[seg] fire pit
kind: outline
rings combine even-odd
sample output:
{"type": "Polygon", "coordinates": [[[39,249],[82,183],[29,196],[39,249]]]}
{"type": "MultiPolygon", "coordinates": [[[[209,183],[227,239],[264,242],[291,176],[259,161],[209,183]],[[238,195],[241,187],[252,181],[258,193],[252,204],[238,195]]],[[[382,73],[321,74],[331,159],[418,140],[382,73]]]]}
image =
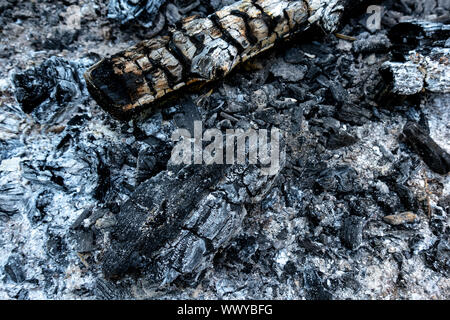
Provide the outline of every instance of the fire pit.
{"type": "Polygon", "coordinates": [[[0,238],[0,299],[447,299],[450,282],[450,244],[448,218],[450,211],[450,2],[438,0],[369,1],[323,0],[234,0],[63,1],[24,2],[9,0],[0,2],[0,238]]]}

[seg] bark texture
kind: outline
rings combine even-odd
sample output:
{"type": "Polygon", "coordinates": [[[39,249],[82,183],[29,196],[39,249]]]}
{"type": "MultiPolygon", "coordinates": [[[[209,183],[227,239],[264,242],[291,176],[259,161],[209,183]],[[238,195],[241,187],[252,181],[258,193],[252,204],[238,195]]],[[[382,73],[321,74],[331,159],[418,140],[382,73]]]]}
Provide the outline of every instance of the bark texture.
{"type": "Polygon", "coordinates": [[[168,35],[155,37],[140,43],[124,51],[102,60],[86,72],[85,77],[91,94],[102,107],[116,117],[125,119],[135,112],[153,106],[178,93],[180,89],[204,84],[223,77],[239,64],[274,46],[278,41],[288,38],[293,34],[303,31],[315,24],[329,32],[334,31],[348,0],[303,0],[299,1],[275,0],[242,0],[224,8],[205,18],[191,17],[184,20],[179,27],[170,30],[168,35]]]}

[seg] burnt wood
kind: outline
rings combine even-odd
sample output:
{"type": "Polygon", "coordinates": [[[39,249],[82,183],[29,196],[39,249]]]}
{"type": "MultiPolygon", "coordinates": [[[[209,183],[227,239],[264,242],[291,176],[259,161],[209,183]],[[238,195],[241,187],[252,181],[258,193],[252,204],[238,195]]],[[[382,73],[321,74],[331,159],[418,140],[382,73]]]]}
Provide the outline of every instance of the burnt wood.
{"type": "Polygon", "coordinates": [[[178,28],[170,30],[168,35],[158,36],[142,42],[126,50],[104,59],[93,66],[86,72],[85,77],[90,92],[99,105],[116,117],[126,120],[133,114],[147,108],[151,110],[169,98],[180,94],[181,90],[198,86],[222,78],[243,62],[273,47],[277,43],[316,24],[329,33],[336,28],[348,0],[304,0],[298,1],[276,0],[242,0],[224,8],[205,18],[193,17],[186,18],[178,28]]]}

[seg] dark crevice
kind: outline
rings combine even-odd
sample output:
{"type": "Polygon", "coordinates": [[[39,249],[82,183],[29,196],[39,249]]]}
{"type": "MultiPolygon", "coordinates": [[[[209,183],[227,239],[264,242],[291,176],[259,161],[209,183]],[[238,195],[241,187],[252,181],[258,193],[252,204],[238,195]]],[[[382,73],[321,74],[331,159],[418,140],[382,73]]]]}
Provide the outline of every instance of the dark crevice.
{"type": "Polygon", "coordinates": [[[258,40],[254,35],[252,30],[249,24],[250,19],[251,19],[246,12],[242,12],[237,10],[232,10],[230,13],[230,14],[240,18],[243,20],[245,27],[245,31],[246,37],[250,44],[253,45],[257,44],[258,40]]]}
{"type": "Polygon", "coordinates": [[[268,34],[269,36],[274,33],[276,27],[278,23],[275,19],[265,12],[263,8],[255,1],[257,0],[252,0],[252,3],[254,7],[258,9],[261,13],[263,21],[264,21],[268,28],[268,34]]]}
{"type": "Polygon", "coordinates": [[[153,79],[151,75],[152,74],[147,71],[144,71],[142,67],[139,65],[138,61],[135,61],[136,66],[141,70],[144,77],[146,83],[150,90],[153,95],[156,95],[156,91],[153,85],[153,79]]]}
{"type": "Polygon", "coordinates": [[[171,88],[172,89],[175,85],[177,80],[176,76],[175,76],[169,71],[167,67],[152,59],[149,55],[149,53],[147,53],[147,57],[152,65],[163,72],[167,80],[170,89],[171,88]]]}
{"type": "Polygon", "coordinates": [[[188,79],[190,74],[191,66],[191,62],[178,47],[174,42],[173,39],[173,35],[174,34],[170,33],[170,39],[168,43],[166,44],[166,48],[175,58],[181,65],[183,70],[182,73],[182,78],[184,79],[188,79]]]}
{"type": "Polygon", "coordinates": [[[209,16],[209,18],[215,27],[219,29],[222,34],[222,39],[226,41],[228,43],[233,46],[237,49],[239,56],[244,50],[244,49],[240,43],[234,38],[230,35],[230,34],[222,25],[220,19],[216,14],[213,14],[209,16]]]}

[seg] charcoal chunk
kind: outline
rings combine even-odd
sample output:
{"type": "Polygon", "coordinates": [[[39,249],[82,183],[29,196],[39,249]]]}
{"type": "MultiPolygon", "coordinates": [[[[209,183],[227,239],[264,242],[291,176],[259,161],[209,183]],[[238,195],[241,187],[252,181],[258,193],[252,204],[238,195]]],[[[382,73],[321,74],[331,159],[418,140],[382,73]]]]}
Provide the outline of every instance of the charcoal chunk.
{"type": "Polygon", "coordinates": [[[289,48],[291,49],[287,50],[285,56],[284,54],[284,59],[287,63],[294,64],[304,63],[307,59],[304,53],[300,50],[296,48],[289,48]]]}
{"type": "Polygon", "coordinates": [[[447,277],[450,275],[450,239],[447,231],[447,234],[437,241],[425,254],[427,264],[429,264],[431,268],[447,277]]]}
{"type": "Polygon", "coordinates": [[[352,136],[345,132],[337,132],[339,133],[335,133],[331,134],[327,141],[326,147],[329,149],[333,150],[348,146],[355,144],[358,140],[358,139],[352,136]]]}
{"type": "Polygon", "coordinates": [[[297,99],[299,101],[305,101],[307,94],[307,90],[297,85],[293,84],[288,84],[287,87],[287,91],[291,94],[293,98],[297,99]]]}
{"type": "Polygon", "coordinates": [[[434,263],[436,270],[437,270],[447,275],[447,276],[450,275],[450,245],[448,237],[444,238],[446,239],[441,239],[437,245],[436,250],[435,262],[434,263]]]}
{"type": "Polygon", "coordinates": [[[397,183],[394,187],[397,194],[400,199],[402,204],[406,210],[416,211],[418,207],[418,201],[415,197],[413,192],[407,187],[401,184],[397,183]]]}
{"type": "Polygon", "coordinates": [[[46,244],[47,248],[47,254],[57,262],[61,265],[65,264],[66,256],[67,245],[65,241],[61,236],[51,233],[49,236],[46,244]]]}
{"type": "Polygon", "coordinates": [[[316,181],[316,185],[321,189],[327,191],[342,193],[353,191],[358,187],[355,185],[355,181],[357,178],[357,172],[352,168],[348,166],[339,166],[335,168],[329,168],[320,173],[319,177],[316,181]]]}
{"type": "Polygon", "coordinates": [[[356,249],[361,245],[362,241],[362,235],[364,224],[364,219],[360,217],[356,216],[350,216],[345,219],[342,227],[340,236],[341,240],[346,247],[350,249],[356,249]]]}
{"type": "Polygon", "coordinates": [[[15,95],[24,112],[30,113],[40,122],[49,122],[62,111],[69,112],[68,103],[77,99],[87,99],[87,93],[82,75],[87,67],[94,62],[88,58],[83,59],[78,62],[71,62],[59,57],[53,56],[37,67],[29,69],[23,72],[13,75],[13,82],[16,89],[15,95]]]}
{"type": "Polygon", "coordinates": [[[20,289],[16,296],[14,297],[18,300],[29,300],[29,294],[28,290],[24,289],[20,289]]]}
{"type": "Polygon", "coordinates": [[[372,116],[372,112],[367,109],[351,104],[345,104],[336,114],[336,118],[341,121],[347,123],[354,125],[364,125],[372,116]]]}
{"type": "Polygon", "coordinates": [[[134,22],[138,23],[147,28],[152,26],[155,19],[160,8],[166,1],[164,0],[148,0],[144,1],[126,0],[110,0],[108,8],[108,17],[112,19],[116,20],[123,24],[134,22]]]}
{"type": "Polygon", "coordinates": [[[146,150],[144,150],[139,153],[137,167],[137,180],[139,183],[144,181],[151,177],[155,171],[155,168],[157,160],[153,152],[149,152],[146,150]]]}
{"type": "Polygon", "coordinates": [[[415,122],[410,121],[406,123],[403,129],[403,136],[406,143],[414,152],[420,156],[430,169],[437,173],[444,175],[450,171],[450,154],[448,153],[442,148],[430,137],[428,133],[415,122]]]}
{"type": "Polygon", "coordinates": [[[22,268],[22,263],[19,258],[13,255],[11,256],[10,256],[4,268],[4,271],[8,278],[12,281],[16,283],[21,283],[26,280],[24,279],[26,278],[25,273],[22,268]]]}
{"type": "Polygon", "coordinates": [[[323,281],[319,275],[317,271],[311,268],[307,268],[303,274],[304,286],[307,292],[309,299],[314,300],[332,300],[332,295],[326,288],[323,281]]]}
{"type": "Polygon", "coordinates": [[[0,187],[0,217],[9,217],[21,212],[24,208],[26,204],[25,200],[27,196],[27,191],[23,186],[18,183],[14,183],[6,183],[0,187]]]}
{"type": "Polygon", "coordinates": [[[267,192],[274,178],[261,177],[258,169],[243,168],[238,166],[211,165],[213,166],[188,166],[177,172],[162,172],[141,184],[128,201],[124,203],[117,217],[118,222],[113,233],[111,246],[106,253],[103,262],[103,272],[107,278],[115,278],[137,269],[145,272],[151,281],[163,284],[172,282],[180,276],[197,275],[208,267],[218,249],[223,248],[240,229],[243,217],[247,214],[243,204],[267,192]],[[254,176],[258,182],[255,186],[251,185],[246,188],[244,183],[254,176]],[[246,193],[247,188],[256,194],[246,193]],[[231,185],[237,186],[237,188],[226,188],[231,185]]]}
{"type": "Polygon", "coordinates": [[[374,35],[370,35],[369,33],[364,33],[357,37],[359,38],[353,43],[353,50],[357,53],[376,53],[387,52],[391,45],[390,41],[387,36],[381,33],[378,33],[374,35]]]}
{"type": "Polygon", "coordinates": [[[47,208],[51,203],[53,200],[53,193],[47,190],[44,190],[43,192],[39,194],[36,200],[36,207],[37,209],[32,216],[29,216],[30,218],[33,222],[37,222],[43,219],[47,214],[47,208]]]}
{"type": "Polygon", "coordinates": [[[75,238],[77,242],[77,249],[76,247],[77,252],[84,253],[92,251],[96,248],[95,241],[94,233],[92,230],[88,229],[89,230],[78,230],[76,233],[75,238]]]}
{"type": "Polygon", "coordinates": [[[275,77],[279,77],[287,81],[294,82],[298,82],[304,78],[308,70],[307,66],[301,65],[294,65],[287,63],[283,61],[276,61],[272,66],[270,70],[275,77]]]}
{"type": "Polygon", "coordinates": [[[83,221],[89,217],[92,213],[92,208],[88,208],[84,210],[83,211],[71,226],[71,230],[74,230],[82,228],[83,224],[83,221]]]}
{"type": "Polygon", "coordinates": [[[340,106],[349,101],[349,95],[347,91],[342,85],[341,83],[337,82],[331,82],[328,88],[329,92],[329,96],[328,97],[331,101],[329,102],[334,103],[335,103],[340,106]]]}

